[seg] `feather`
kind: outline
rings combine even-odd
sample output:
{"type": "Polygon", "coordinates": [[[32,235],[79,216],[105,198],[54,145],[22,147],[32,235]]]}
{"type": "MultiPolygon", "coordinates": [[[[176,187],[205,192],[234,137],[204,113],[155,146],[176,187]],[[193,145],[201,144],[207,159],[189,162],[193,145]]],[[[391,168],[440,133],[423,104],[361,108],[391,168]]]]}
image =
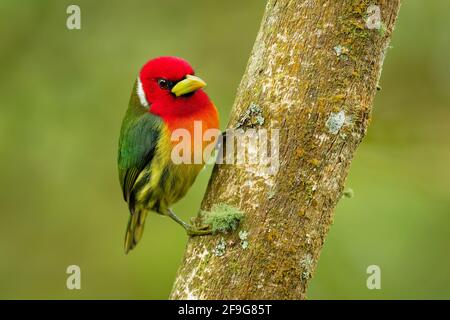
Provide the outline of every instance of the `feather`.
{"type": "Polygon", "coordinates": [[[151,162],[155,154],[155,150],[159,139],[162,121],[159,117],[147,112],[141,113],[135,112],[133,108],[130,108],[125,117],[122,126],[119,142],[118,167],[119,171],[119,176],[123,194],[124,200],[130,203],[130,195],[134,185],[138,177],[146,166],[151,162]]]}

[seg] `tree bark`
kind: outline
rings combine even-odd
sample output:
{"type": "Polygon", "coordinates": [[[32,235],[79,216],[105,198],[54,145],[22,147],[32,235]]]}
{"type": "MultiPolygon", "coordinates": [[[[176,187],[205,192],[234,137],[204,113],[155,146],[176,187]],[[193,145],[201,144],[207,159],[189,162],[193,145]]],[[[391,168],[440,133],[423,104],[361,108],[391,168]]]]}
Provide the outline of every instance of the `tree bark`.
{"type": "Polygon", "coordinates": [[[267,174],[264,164],[216,165],[201,207],[208,211],[213,204],[224,203],[235,206],[245,213],[245,219],[238,229],[247,232],[248,246],[244,246],[238,232],[190,238],[170,298],[175,299],[305,299],[308,282],[314,272],[324,241],[333,219],[333,211],[343,192],[345,180],[354,152],[364,136],[371,117],[372,106],[384,58],[400,6],[400,0],[297,0],[269,0],[255,44],[232,109],[228,127],[279,129],[279,171],[275,174],[267,174]],[[373,12],[366,11],[373,3],[381,9],[381,28],[367,28],[366,21],[373,12]],[[252,106],[261,111],[256,122],[248,121],[252,106]],[[223,253],[217,254],[217,245],[222,245],[223,253]]]}

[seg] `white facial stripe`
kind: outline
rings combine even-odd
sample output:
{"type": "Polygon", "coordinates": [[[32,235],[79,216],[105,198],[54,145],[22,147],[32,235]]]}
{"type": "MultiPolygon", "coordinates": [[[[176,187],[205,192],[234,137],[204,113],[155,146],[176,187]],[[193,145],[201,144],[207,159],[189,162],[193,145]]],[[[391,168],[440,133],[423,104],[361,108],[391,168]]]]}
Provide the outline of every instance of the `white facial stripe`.
{"type": "Polygon", "coordinates": [[[139,98],[140,102],[143,107],[148,107],[148,105],[149,105],[145,95],[141,81],[139,76],[138,75],[137,82],[137,94],[139,98]]]}

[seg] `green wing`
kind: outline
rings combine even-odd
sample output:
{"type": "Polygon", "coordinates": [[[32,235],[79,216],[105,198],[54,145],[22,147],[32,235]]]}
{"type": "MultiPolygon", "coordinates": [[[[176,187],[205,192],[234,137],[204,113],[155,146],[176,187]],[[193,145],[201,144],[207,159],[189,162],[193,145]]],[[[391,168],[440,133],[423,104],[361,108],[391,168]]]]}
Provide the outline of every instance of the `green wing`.
{"type": "Polygon", "coordinates": [[[155,154],[157,144],[159,139],[162,121],[159,117],[147,112],[142,112],[136,113],[134,109],[129,109],[123,121],[121,131],[119,142],[118,163],[119,177],[125,201],[129,202],[132,189],[139,175],[149,162],[151,162],[155,154]]]}

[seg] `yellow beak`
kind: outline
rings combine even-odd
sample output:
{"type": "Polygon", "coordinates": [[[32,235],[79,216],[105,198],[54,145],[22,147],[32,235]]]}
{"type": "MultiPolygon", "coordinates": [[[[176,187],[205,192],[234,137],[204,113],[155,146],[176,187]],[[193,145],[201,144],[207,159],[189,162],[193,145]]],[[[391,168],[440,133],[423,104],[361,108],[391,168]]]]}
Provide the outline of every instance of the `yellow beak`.
{"type": "Polygon", "coordinates": [[[187,75],[185,79],[179,82],[172,88],[171,92],[173,93],[178,97],[195,91],[206,86],[206,84],[201,78],[191,75],[187,75]]]}

